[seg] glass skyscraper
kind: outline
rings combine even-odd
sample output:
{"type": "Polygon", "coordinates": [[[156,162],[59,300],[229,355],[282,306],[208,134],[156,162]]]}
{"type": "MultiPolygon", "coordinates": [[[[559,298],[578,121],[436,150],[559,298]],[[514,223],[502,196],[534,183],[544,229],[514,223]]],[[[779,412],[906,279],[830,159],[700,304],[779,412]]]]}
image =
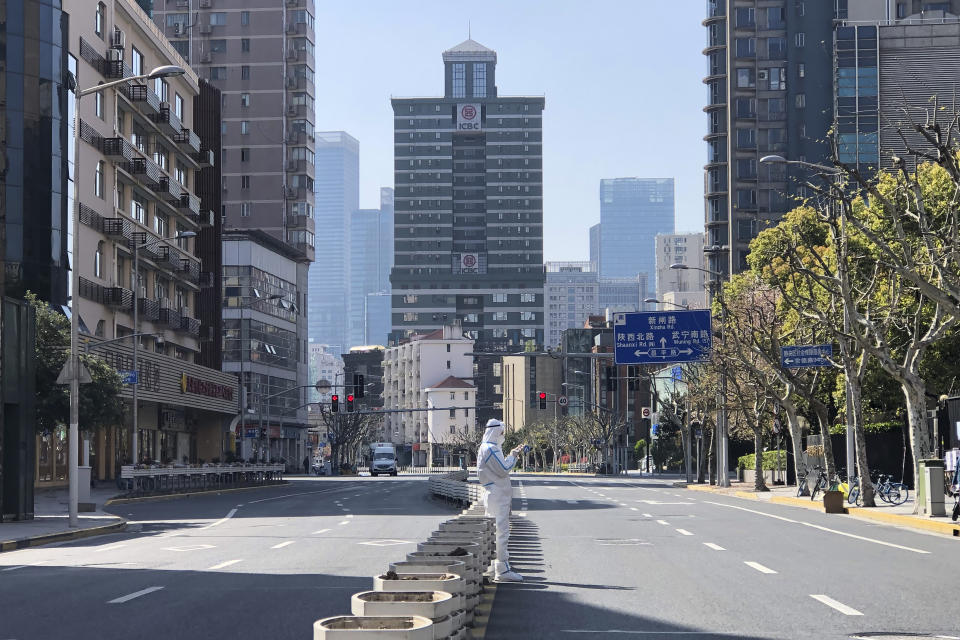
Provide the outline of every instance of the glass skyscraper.
{"type": "Polygon", "coordinates": [[[652,280],[655,273],[655,239],[657,234],[675,233],[674,179],[670,178],[660,179],[638,178],[601,179],[600,190],[601,212],[599,251],[599,273],[602,278],[632,278],[643,272],[652,280]]]}

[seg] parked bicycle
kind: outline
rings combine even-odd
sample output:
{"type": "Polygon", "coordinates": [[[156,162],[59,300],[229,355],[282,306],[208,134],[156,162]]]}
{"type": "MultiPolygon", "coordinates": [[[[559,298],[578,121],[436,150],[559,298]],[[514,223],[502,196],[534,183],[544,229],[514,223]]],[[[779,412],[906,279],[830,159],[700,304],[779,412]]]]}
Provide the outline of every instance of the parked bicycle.
{"type": "Polygon", "coordinates": [[[811,501],[815,500],[820,491],[823,491],[827,489],[829,482],[829,478],[825,470],[822,467],[818,466],[814,468],[818,472],[818,476],[811,491],[811,495],[810,497],[811,501]]]}
{"type": "Polygon", "coordinates": [[[797,497],[802,497],[808,494],[809,490],[808,483],[808,479],[814,470],[818,470],[821,468],[819,466],[812,468],[807,468],[803,477],[799,479],[797,493],[797,497]]]}

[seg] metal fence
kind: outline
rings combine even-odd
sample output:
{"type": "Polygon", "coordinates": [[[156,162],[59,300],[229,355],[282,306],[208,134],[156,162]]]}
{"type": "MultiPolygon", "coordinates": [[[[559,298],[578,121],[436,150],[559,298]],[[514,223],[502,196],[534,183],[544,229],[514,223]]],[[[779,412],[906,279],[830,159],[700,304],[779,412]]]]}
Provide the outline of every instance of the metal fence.
{"type": "Polygon", "coordinates": [[[452,472],[429,477],[429,487],[431,494],[452,501],[465,504],[482,503],[487,492],[485,488],[477,483],[468,481],[468,472],[464,470],[457,470],[452,472]]]}
{"type": "Polygon", "coordinates": [[[238,464],[236,465],[212,465],[177,467],[135,467],[131,465],[121,466],[120,488],[130,496],[170,493],[198,490],[210,490],[277,483],[283,480],[284,464],[238,464]]]}

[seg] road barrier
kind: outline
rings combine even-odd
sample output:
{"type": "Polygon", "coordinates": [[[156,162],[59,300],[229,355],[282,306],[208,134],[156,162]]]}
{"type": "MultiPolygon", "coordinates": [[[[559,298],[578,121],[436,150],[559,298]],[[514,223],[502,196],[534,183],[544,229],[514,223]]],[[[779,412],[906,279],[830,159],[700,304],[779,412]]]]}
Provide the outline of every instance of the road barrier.
{"type": "Polygon", "coordinates": [[[270,484],[283,481],[284,464],[249,464],[215,465],[211,464],[192,466],[157,466],[127,465],[121,467],[121,482],[126,490],[126,495],[133,496],[219,489],[270,484]]]}
{"type": "Polygon", "coordinates": [[[314,640],[345,640],[373,638],[392,640],[464,640],[469,637],[467,629],[473,624],[484,587],[484,579],[481,575],[487,568],[495,553],[494,521],[483,514],[482,502],[487,489],[468,481],[467,471],[459,469],[430,477],[429,487],[431,494],[468,506],[460,515],[441,524],[428,540],[418,545],[418,551],[409,553],[404,561],[391,563],[386,573],[374,577],[374,590],[354,594],[351,600],[352,615],[327,618],[314,622],[314,640]]]}
{"type": "MultiPolygon", "coordinates": [[[[439,475],[462,471],[462,467],[450,466],[452,467],[437,467],[415,466],[401,466],[397,468],[398,475],[430,476],[439,475]]],[[[359,466],[357,469],[358,473],[370,473],[370,466],[359,466]]]]}

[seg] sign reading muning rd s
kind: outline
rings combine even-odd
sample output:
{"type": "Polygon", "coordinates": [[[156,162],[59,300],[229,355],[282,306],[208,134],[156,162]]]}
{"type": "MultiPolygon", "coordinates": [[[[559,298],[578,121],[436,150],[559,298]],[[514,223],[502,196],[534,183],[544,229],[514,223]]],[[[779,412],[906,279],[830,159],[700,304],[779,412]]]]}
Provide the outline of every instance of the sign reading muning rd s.
{"type": "Polygon", "coordinates": [[[208,381],[183,373],[181,376],[181,393],[190,393],[229,401],[233,401],[233,388],[230,386],[208,381]]]}

